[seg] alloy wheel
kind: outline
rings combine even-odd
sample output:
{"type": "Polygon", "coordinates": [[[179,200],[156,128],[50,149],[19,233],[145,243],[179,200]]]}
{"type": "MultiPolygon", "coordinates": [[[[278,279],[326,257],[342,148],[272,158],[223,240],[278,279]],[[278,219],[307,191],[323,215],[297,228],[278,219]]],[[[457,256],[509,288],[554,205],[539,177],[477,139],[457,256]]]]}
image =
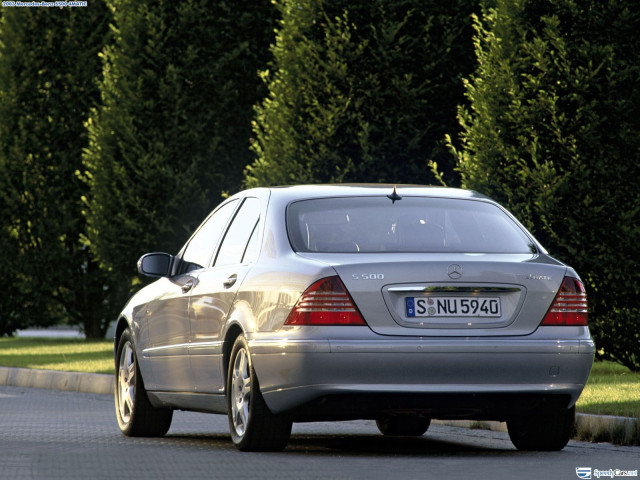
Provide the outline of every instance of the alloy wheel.
{"type": "Polygon", "coordinates": [[[251,388],[251,375],[248,354],[247,350],[243,348],[237,352],[234,363],[232,374],[232,400],[231,404],[232,410],[232,420],[234,429],[239,436],[243,436],[248,426],[251,388]]]}
{"type": "Polygon", "coordinates": [[[127,342],[122,350],[119,361],[118,386],[118,406],[122,422],[126,425],[130,421],[134,406],[135,394],[135,378],[136,368],[135,357],[131,343],[127,342]]]}

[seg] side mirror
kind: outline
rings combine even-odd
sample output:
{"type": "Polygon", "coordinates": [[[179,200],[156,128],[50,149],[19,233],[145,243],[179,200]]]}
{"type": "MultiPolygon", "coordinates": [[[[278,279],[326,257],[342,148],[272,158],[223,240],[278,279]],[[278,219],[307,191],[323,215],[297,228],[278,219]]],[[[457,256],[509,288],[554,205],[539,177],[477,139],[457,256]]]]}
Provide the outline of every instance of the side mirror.
{"type": "Polygon", "coordinates": [[[138,261],[137,265],[139,273],[151,277],[168,277],[171,273],[171,269],[174,257],[172,255],[165,253],[150,253],[142,256],[138,261]]]}

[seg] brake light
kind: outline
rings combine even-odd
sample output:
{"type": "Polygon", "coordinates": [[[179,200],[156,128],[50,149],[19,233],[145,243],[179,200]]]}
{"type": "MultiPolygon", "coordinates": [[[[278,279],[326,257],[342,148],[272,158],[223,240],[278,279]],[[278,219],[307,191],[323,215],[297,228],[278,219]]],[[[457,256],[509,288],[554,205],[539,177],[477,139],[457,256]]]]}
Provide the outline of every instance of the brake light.
{"type": "Polygon", "coordinates": [[[586,326],[588,320],[586,292],[582,283],[578,279],[568,276],[564,278],[562,285],[540,326],[586,326]]]}
{"type": "Polygon", "coordinates": [[[323,278],[312,284],[303,294],[296,304],[286,320],[285,325],[366,325],[363,319],[341,280],[336,276],[323,278]]]}

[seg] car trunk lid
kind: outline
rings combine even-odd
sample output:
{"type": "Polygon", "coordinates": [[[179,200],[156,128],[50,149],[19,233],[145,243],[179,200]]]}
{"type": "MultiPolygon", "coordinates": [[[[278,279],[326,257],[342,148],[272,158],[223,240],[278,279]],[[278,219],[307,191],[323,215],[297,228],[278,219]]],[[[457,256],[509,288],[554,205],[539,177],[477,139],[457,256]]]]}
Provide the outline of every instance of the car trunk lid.
{"type": "Polygon", "coordinates": [[[383,256],[376,254],[304,254],[309,257],[331,264],[338,274],[370,328],[377,333],[385,335],[426,336],[497,336],[530,334],[538,327],[562,283],[567,267],[546,255],[534,254],[396,254],[383,256]]]}

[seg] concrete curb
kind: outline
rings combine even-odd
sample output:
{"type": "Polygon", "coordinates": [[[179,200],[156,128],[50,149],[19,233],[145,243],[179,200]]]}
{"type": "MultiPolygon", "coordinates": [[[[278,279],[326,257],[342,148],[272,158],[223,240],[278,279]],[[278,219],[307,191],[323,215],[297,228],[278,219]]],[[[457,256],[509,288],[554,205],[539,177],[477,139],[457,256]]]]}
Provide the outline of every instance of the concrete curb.
{"type": "MultiPolygon", "coordinates": [[[[578,431],[584,430],[595,432],[605,430],[624,432],[629,435],[636,427],[638,420],[634,418],[614,416],[586,414],[578,413],[576,416],[576,426],[578,431]]],[[[472,429],[482,429],[503,432],[507,432],[506,423],[494,421],[453,420],[434,420],[433,423],[472,429]]]]}
{"type": "MultiPolygon", "coordinates": [[[[113,395],[115,387],[114,376],[106,374],[96,374],[4,367],[0,367],[0,385],[14,386],[99,394],[113,395]]],[[[577,439],[595,442],[612,442],[617,444],[628,445],[638,441],[640,434],[640,422],[636,418],[582,414],[578,414],[576,419],[577,439]]],[[[448,421],[434,420],[433,424],[438,424],[473,429],[480,429],[507,432],[506,424],[502,422],[461,420],[448,421]]]]}
{"type": "Polygon", "coordinates": [[[595,442],[599,442],[604,441],[624,445],[636,445],[640,444],[640,420],[635,418],[603,415],[578,414],[577,419],[577,432],[580,439],[595,442]]]}
{"type": "Polygon", "coordinates": [[[0,385],[16,386],[32,388],[41,388],[46,389],[99,394],[113,394],[115,386],[113,375],[103,374],[96,374],[20,368],[0,367],[0,385]]]}
{"type": "MultiPolygon", "coordinates": [[[[637,444],[640,427],[638,419],[626,417],[586,414],[578,413],[576,416],[576,434],[575,439],[594,442],[608,442],[623,445],[628,445],[637,444]]],[[[464,428],[489,430],[503,432],[507,432],[507,427],[505,422],[487,421],[457,420],[450,421],[444,420],[434,420],[433,423],[464,428]]]]}

